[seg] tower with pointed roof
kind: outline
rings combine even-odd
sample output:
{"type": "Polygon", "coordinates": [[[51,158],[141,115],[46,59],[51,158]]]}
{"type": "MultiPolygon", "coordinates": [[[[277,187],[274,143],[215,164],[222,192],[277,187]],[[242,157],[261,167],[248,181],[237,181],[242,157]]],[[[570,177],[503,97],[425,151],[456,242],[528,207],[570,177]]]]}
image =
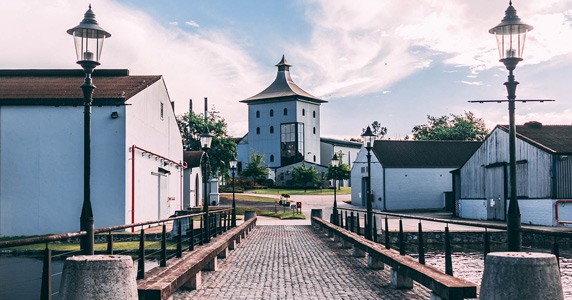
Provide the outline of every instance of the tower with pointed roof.
{"type": "Polygon", "coordinates": [[[263,91],[249,98],[239,101],[248,105],[248,133],[239,144],[239,155],[238,160],[244,162],[248,161],[252,153],[263,154],[265,164],[274,169],[304,161],[320,165],[320,104],[328,102],[310,94],[295,84],[290,75],[290,65],[283,55],[281,60],[276,66],[278,70],[275,80],[263,91]]]}

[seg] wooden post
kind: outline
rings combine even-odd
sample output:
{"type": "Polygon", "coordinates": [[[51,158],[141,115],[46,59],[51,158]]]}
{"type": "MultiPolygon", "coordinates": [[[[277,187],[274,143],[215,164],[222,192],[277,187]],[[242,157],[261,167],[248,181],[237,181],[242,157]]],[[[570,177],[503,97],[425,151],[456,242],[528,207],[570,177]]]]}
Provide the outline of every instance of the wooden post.
{"type": "Polygon", "coordinates": [[[419,221],[418,226],[418,249],[419,257],[418,259],[419,263],[424,264],[425,264],[425,253],[423,236],[422,225],[421,221],[419,221]]]}
{"type": "Polygon", "coordinates": [[[144,279],[145,267],[145,263],[144,265],[145,259],[145,236],[144,229],[141,229],[139,243],[139,255],[138,262],[137,275],[137,279],[144,279]]]}
{"type": "Polygon", "coordinates": [[[450,242],[450,237],[448,223],[445,229],[445,270],[446,274],[453,276],[452,258],[452,254],[450,242]]]}

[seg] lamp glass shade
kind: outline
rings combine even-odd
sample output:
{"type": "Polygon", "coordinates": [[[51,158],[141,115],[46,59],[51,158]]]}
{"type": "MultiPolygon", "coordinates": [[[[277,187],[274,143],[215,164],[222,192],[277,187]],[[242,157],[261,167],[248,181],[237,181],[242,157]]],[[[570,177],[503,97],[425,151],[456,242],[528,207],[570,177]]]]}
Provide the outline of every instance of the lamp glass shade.
{"type": "Polygon", "coordinates": [[[361,136],[363,140],[363,145],[367,148],[371,148],[373,145],[373,141],[374,143],[375,136],[371,130],[370,126],[369,125],[366,129],[366,130],[361,136]]]}
{"type": "Polygon", "coordinates": [[[95,18],[95,15],[91,9],[91,4],[84,15],[84,19],[80,23],[80,24],[68,30],[67,33],[73,36],[75,45],[77,60],[78,62],[83,61],[95,62],[98,63],[100,59],[103,45],[105,38],[109,38],[111,34],[101,28],[95,18]]]}
{"type": "Polygon", "coordinates": [[[202,149],[207,150],[205,149],[210,149],[212,141],[213,136],[207,132],[205,132],[200,135],[201,150],[202,149]]]}
{"type": "Polygon", "coordinates": [[[523,23],[516,13],[516,8],[515,10],[511,3],[505,12],[505,15],[500,24],[489,30],[489,33],[494,34],[497,40],[499,55],[501,60],[508,59],[522,59],[526,36],[527,32],[533,29],[533,27],[527,24],[523,23]]]}
{"type": "Polygon", "coordinates": [[[237,162],[236,158],[232,158],[229,162],[229,165],[230,169],[235,170],[237,167],[237,162]]]}
{"type": "Polygon", "coordinates": [[[336,154],[335,153],[332,159],[331,158],[331,163],[332,167],[337,167],[339,166],[339,162],[340,162],[336,154]]]}

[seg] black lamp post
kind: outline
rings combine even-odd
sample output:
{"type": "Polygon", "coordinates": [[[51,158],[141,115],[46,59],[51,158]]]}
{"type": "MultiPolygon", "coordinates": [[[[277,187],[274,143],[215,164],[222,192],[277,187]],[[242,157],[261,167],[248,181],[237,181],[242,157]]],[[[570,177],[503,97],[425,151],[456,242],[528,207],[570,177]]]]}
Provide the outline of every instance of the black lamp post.
{"type": "Polygon", "coordinates": [[[73,36],[76,50],[77,62],[83,69],[85,73],[85,79],[81,88],[83,92],[84,108],[84,194],[81,214],[80,219],[80,231],[86,231],[86,235],[81,237],[80,244],[84,254],[89,255],[94,255],[94,221],[92,207],[90,197],[90,175],[91,151],[90,147],[91,135],[91,109],[93,92],[96,87],[92,83],[91,75],[96,67],[100,65],[99,61],[101,54],[103,43],[105,38],[109,38],[111,35],[98,25],[90,5],[79,25],[67,31],[67,33],[73,36]]]}
{"type": "Polygon", "coordinates": [[[234,157],[229,161],[229,165],[232,172],[232,218],[231,225],[232,227],[236,227],[236,212],[235,191],[235,174],[237,166],[237,161],[235,157],[234,157]]]}
{"type": "Polygon", "coordinates": [[[339,163],[340,162],[336,154],[334,152],[334,155],[331,160],[331,165],[333,169],[332,176],[333,174],[334,192],[333,213],[333,223],[334,225],[338,225],[338,219],[339,221],[337,206],[337,193],[336,189],[337,174],[339,163]]]}
{"type": "Polygon", "coordinates": [[[509,167],[510,189],[510,199],[507,216],[507,224],[508,246],[509,251],[521,251],[521,216],[517,198],[516,177],[516,141],[515,110],[516,88],[519,83],[514,78],[513,72],[519,62],[523,60],[522,56],[527,32],[533,29],[533,27],[522,22],[518,16],[510,1],[509,6],[505,11],[505,15],[500,24],[488,31],[496,36],[500,56],[500,60],[505,66],[509,72],[508,81],[504,83],[508,92],[509,128],[509,167]]]}
{"type": "Polygon", "coordinates": [[[363,139],[363,144],[367,151],[367,163],[368,175],[366,183],[368,189],[364,192],[366,199],[366,216],[365,233],[364,235],[366,239],[372,240],[372,224],[373,218],[372,214],[371,191],[371,150],[376,136],[372,132],[370,126],[368,126],[365,131],[361,136],[363,139]]]}
{"type": "Polygon", "coordinates": [[[204,152],[202,163],[203,183],[203,196],[204,200],[203,211],[205,212],[204,223],[204,227],[206,230],[206,237],[202,240],[210,243],[210,234],[209,211],[209,199],[207,190],[208,188],[207,184],[208,176],[208,171],[209,157],[207,152],[210,148],[213,136],[208,133],[207,129],[200,135],[201,148],[204,152]]]}

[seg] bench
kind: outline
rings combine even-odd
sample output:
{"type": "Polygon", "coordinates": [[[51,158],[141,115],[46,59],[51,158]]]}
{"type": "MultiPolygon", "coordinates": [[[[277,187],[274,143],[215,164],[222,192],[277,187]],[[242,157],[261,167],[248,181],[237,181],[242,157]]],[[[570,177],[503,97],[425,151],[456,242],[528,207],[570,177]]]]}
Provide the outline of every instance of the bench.
{"type": "Polygon", "coordinates": [[[431,299],[446,299],[453,300],[469,298],[476,298],[477,287],[474,283],[448,275],[433,267],[421,264],[409,256],[400,255],[398,251],[390,249],[386,249],[384,245],[376,243],[345,229],[334,225],[319,218],[313,216],[312,223],[318,229],[325,230],[329,237],[334,237],[334,240],[342,243],[342,247],[348,248],[351,244],[354,256],[363,257],[367,251],[368,255],[368,264],[371,268],[378,269],[383,269],[385,263],[392,268],[391,273],[392,286],[396,288],[409,289],[413,287],[413,281],[415,281],[431,290],[432,294],[431,299]]]}
{"type": "Polygon", "coordinates": [[[237,242],[240,243],[241,239],[246,236],[256,223],[256,218],[252,218],[212,239],[210,243],[196,247],[194,251],[188,252],[184,252],[181,258],[174,258],[168,261],[167,267],[156,267],[145,273],[145,278],[137,281],[138,295],[140,300],[160,300],[171,299],[173,294],[181,287],[192,289],[196,289],[200,287],[201,283],[201,271],[217,271],[217,258],[225,258],[229,250],[234,250],[237,242]]]}

